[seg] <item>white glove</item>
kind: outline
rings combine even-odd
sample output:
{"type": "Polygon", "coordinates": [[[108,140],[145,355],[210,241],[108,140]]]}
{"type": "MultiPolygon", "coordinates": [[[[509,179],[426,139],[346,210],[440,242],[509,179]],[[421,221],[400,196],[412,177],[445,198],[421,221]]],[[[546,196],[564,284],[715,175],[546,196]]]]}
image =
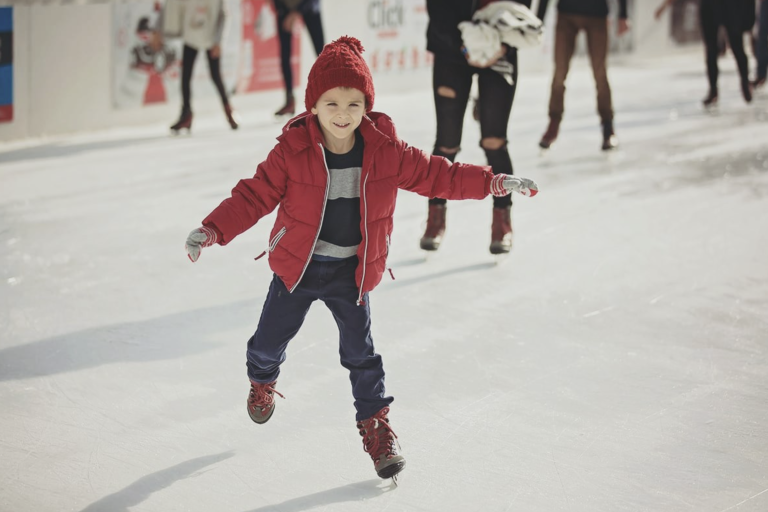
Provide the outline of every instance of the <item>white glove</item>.
{"type": "Polygon", "coordinates": [[[541,44],[543,32],[543,23],[529,8],[517,2],[511,1],[496,1],[477,11],[473,16],[473,21],[486,23],[499,32],[501,42],[515,48],[526,48],[536,46],[541,44]]]}
{"type": "Polygon", "coordinates": [[[499,197],[507,195],[514,191],[527,197],[535,196],[538,192],[538,186],[534,181],[526,178],[520,178],[512,175],[504,174],[498,174],[492,179],[490,188],[492,195],[499,197]]]}
{"type": "Polygon", "coordinates": [[[474,64],[484,67],[492,63],[502,53],[501,39],[498,31],[486,23],[476,23],[469,21],[460,22],[458,26],[462,33],[463,47],[467,60],[474,64]]]}
{"type": "Polygon", "coordinates": [[[217,234],[213,229],[206,227],[200,227],[190,232],[186,241],[185,248],[189,258],[194,263],[199,259],[202,248],[214,245],[217,241],[217,234]]]}

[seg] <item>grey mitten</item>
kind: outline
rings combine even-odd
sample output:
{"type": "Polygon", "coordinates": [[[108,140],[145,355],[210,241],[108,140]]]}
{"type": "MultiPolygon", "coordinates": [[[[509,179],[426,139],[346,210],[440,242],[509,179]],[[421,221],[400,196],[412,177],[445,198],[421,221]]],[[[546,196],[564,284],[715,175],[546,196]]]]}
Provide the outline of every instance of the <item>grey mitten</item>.
{"type": "Polygon", "coordinates": [[[185,248],[189,258],[193,262],[195,262],[199,259],[202,248],[211,246],[217,242],[217,234],[213,229],[206,227],[200,227],[190,232],[186,241],[185,248]]]}
{"type": "Polygon", "coordinates": [[[528,197],[532,197],[538,193],[538,186],[534,181],[526,178],[520,178],[516,176],[505,174],[498,174],[492,179],[490,188],[493,195],[498,197],[507,195],[512,192],[516,192],[528,197]]]}

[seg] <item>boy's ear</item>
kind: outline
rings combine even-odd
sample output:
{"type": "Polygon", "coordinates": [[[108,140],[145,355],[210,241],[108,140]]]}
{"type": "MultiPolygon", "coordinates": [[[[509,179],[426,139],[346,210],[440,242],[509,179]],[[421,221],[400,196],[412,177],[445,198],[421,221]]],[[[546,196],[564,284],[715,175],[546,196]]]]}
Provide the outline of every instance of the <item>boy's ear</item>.
{"type": "Polygon", "coordinates": [[[310,110],[311,113],[315,115],[317,115],[317,108],[313,106],[310,110]]]}

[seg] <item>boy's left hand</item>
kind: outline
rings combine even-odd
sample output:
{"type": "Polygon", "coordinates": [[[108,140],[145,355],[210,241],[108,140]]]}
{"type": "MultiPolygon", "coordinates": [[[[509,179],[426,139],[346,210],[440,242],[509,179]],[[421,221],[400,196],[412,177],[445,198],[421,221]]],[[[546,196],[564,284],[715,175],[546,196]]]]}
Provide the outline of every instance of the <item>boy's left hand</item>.
{"type": "Polygon", "coordinates": [[[534,181],[526,178],[520,178],[516,176],[505,174],[498,174],[491,180],[491,193],[498,197],[507,195],[513,192],[529,197],[535,196],[538,192],[538,186],[534,181]]]}

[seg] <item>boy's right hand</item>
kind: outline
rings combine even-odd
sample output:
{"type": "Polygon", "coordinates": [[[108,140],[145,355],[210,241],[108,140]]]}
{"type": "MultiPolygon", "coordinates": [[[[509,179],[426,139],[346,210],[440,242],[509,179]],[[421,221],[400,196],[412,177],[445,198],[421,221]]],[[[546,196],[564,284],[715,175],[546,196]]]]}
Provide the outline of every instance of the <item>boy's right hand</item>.
{"type": "Polygon", "coordinates": [[[190,232],[186,241],[185,248],[189,258],[193,263],[198,260],[203,247],[209,247],[217,242],[217,234],[213,229],[206,227],[200,227],[190,232]]]}

